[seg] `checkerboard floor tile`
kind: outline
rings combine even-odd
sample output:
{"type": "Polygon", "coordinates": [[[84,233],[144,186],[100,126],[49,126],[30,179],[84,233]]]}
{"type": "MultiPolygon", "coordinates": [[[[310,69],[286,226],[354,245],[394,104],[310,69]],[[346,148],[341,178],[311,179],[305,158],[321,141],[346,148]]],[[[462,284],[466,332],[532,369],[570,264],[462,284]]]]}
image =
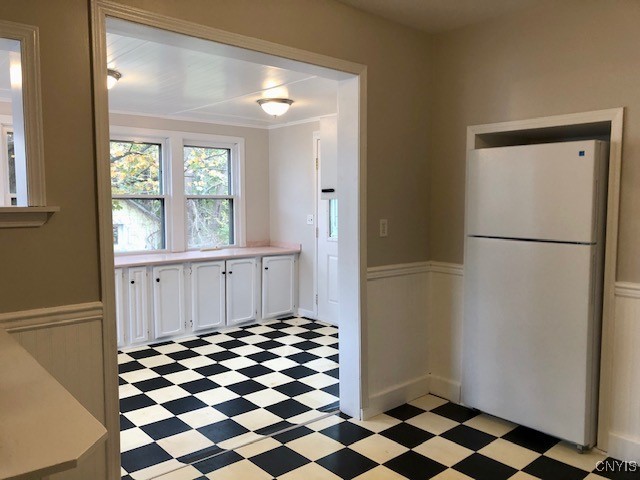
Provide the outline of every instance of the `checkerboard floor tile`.
{"type": "MultiPolygon", "coordinates": [[[[148,479],[200,458],[242,445],[324,416],[338,408],[338,328],[299,317],[291,317],[261,324],[232,328],[175,341],[168,341],[121,351],[118,356],[119,372],[122,465],[124,478],[148,479]]],[[[254,467],[279,472],[267,455],[264,462],[254,467]]],[[[212,459],[208,464],[217,465],[212,459]]]]}
{"type": "Polygon", "coordinates": [[[122,473],[124,479],[201,480],[276,480],[472,480],[640,480],[640,472],[621,470],[619,463],[594,450],[580,455],[573,446],[542,433],[427,395],[363,422],[339,413],[328,415],[324,413],[338,405],[338,334],[336,328],[299,318],[292,318],[134,349],[120,354],[122,473]]]}
{"type": "Polygon", "coordinates": [[[343,414],[338,414],[295,428],[233,451],[223,451],[211,458],[196,462],[161,479],[225,480],[230,479],[326,480],[469,480],[532,480],[627,480],[640,478],[638,472],[606,472],[600,461],[612,466],[615,462],[595,450],[581,455],[575,448],[554,438],[446,401],[437,397],[428,395],[366,421],[357,421],[343,414]]]}

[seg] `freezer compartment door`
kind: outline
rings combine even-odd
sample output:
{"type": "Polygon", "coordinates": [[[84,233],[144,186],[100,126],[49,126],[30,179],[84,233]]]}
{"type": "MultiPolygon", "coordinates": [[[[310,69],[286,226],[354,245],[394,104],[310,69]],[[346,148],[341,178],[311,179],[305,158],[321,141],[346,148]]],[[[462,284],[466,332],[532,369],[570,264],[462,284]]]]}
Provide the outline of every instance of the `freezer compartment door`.
{"type": "Polygon", "coordinates": [[[598,179],[601,162],[606,161],[601,153],[603,142],[595,141],[572,142],[482,149],[469,152],[467,170],[467,235],[592,243],[596,241],[597,203],[604,200],[605,185],[600,186],[598,179]]]}
{"type": "Polygon", "coordinates": [[[464,287],[463,369],[462,398],[464,404],[491,414],[581,445],[593,445],[595,441],[595,380],[597,373],[590,359],[598,353],[591,350],[595,326],[592,303],[591,269],[595,248],[588,245],[574,245],[476,238],[468,238],[465,264],[464,287]]]}

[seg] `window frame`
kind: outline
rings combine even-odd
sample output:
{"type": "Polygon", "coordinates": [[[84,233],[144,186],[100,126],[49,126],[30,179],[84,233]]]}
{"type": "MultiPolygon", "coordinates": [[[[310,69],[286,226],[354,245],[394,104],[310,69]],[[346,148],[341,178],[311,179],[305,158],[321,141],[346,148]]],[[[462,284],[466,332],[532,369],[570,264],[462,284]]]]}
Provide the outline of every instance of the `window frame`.
{"type": "Polygon", "coordinates": [[[124,252],[113,252],[117,256],[195,251],[212,247],[187,248],[186,198],[211,198],[220,196],[200,196],[186,195],[184,184],[184,147],[192,146],[210,148],[222,148],[230,150],[231,178],[231,189],[233,200],[233,221],[234,243],[225,247],[246,247],[245,230],[246,226],[244,186],[244,160],[245,138],[192,132],[130,127],[113,123],[110,127],[110,141],[132,141],[148,143],[160,143],[162,147],[161,157],[163,181],[163,193],[165,205],[165,249],[124,252]]]}
{"type": "Polygon", "coordinates": [[[10,116],[0,115],[0,168],[2,169],[0,175],[0,207],[12,207],[11,202],[11,198],[14,197],[17,199],[17,194],[11,194],[9,182],[9,169],[8,146],[7,135],[13,132],[12,118],[10,116]]]}
{"type": "Polygon", "coordinates": [[[236,215],[236,205],[238,198],[237,191],[239,190],[238,179],[236,172],[236,145],[232,143],[215,142],[203,140],[192,140],[188,138],[184,138],[182,148],[182,165],[184,169],[184,149],[188,147],[222,149],[229,150],[230,185],[229,186],[230,194],[226,195],[202,195],[186,194],[185,189],[184,175],[182,175],[181,188],[183,196],[183,205],[185,216],[184,229],[185,251],[196,251],[205,248],[212,248],[216,245],[212,245],[201,247],[188,248],[188,231],[186,218],[187,200],[192,199],[231,199],[233,218],[232,229],[234,242],[227,247],[233,247],[238,246],[237,230],[238,224],[238,215],[236,215]]]}
{"type": "Polygon", "coordinates": [[[171,211],[170,200],[170,194],[166,191],[170,184],[167,169],[168,165],[167,156],[168,146],[165,138],[157,136],[146,136],[119,134],[112,133],[110,136],[109,145],[113,142],[125,142],[140,143],[160,145],[160,172],[161,194],[139,194],[117,195],[111,194],[111,199],[162,199],[164,207],[164,230],[163,234],[164,238],[164,248],[153,250],[135,250],[123,252],[116,252],[114,248],[114,255],[135,255],[157,253],[166,253],[171,250],[169,240],[168,218],[171,211]]]}

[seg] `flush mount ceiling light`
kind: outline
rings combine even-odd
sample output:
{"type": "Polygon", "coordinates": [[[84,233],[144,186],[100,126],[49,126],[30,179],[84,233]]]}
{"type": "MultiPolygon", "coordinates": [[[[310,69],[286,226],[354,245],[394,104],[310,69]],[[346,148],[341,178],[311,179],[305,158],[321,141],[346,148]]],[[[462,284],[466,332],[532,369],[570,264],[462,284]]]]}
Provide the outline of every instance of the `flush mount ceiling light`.
{"type": "Polygon", "coordinates": [[[271,115],[275,117],[283,114],[287,112],[293,102],[293,100],[282,98],[265,98],[257,100],[257,102],[267,114],[271,115]]]}
{"type": "Polygon", "coordinates": [[[107,88],[110,89],[114,87],[122,76],[122,74],[116,70],[112,69],[108,69],[107,72],[107,88]]]}

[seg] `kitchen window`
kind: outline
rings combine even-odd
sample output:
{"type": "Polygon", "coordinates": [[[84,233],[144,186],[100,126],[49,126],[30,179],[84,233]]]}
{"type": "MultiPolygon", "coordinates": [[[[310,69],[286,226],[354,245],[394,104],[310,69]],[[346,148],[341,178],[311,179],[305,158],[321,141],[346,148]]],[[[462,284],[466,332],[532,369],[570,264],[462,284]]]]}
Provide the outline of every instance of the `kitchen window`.
{"type": "Polygon", "coordinates": [[[196,250],[206,248],[242,245],[243,206],[240,195],[243,139],[205,135],[192,135],[188,133],[112,127],[111,168],[113,231],[114,253],[130,253],[196,250]]]}

